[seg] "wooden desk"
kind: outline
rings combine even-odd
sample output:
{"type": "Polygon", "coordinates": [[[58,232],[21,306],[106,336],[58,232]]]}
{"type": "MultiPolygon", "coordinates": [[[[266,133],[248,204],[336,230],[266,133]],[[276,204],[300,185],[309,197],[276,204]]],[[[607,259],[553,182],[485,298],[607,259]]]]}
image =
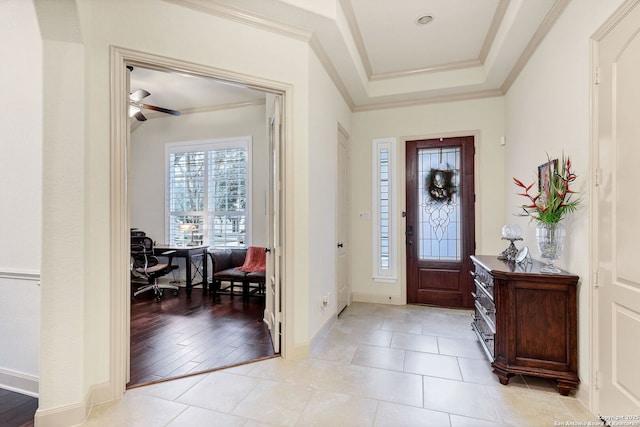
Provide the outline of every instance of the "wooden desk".
{"type": "Polygon", "coordinates": [[[203,292],[206,293],[208,289],[207,274],[207,261],[208,245],[190,246],[166,245],[156,245],[154,248],[154,255],[159,256],[164,252],[172,250],[176,252],[172,255],[175,257],[186,258],[186,291],[188,296],[190,296],[194,285],[202,284],[203,292]],[[192,271],[192,266],[196,269],[195,273],[199,273],[202,279],[201,282],[195,283],[193,281],[195,275],[192,271]],[[199,258],[201,261],[200,268],[196,263],[199,258]]]}

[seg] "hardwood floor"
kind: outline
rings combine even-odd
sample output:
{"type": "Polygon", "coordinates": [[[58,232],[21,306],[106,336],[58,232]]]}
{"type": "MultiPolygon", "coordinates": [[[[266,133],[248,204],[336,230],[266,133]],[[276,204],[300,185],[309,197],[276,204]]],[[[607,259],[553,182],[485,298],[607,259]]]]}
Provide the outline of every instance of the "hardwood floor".
{"type": "Polygon", "coordinates": [[[7,427],[30,427],[34,425],[34,416],[38,406],[38,399],[11,391],[0,389],[0,426],[7,427]]]}
{"type": "Polygon", "coordinates": [[[201,289],[195,288],[188,299],[183,288],[177,297],[167,290],[161,302],[157,304],[151,291],[138,296],[131,306],[131,380],[127,387],[132,387],[240,364],[274,355],[269,331],[262,319],[264,307],[264,297],[251,297],[248,304],[244,304],[241,296],[220,295],[219,300],[214,303],[209,295],[202,295],[201,289]]]}

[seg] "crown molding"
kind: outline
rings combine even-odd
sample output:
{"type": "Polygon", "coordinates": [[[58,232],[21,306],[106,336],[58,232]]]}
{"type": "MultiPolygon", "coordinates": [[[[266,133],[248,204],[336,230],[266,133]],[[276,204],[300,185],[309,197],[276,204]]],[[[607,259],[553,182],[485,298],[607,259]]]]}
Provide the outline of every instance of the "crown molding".
{"type": "Polygon", "coordinates": [[[461,93],[462,94],[443,95],[403,101],[389,102],[370,104],[358,106],[353,109],[354,112],[360,112],[384,109],[398,108],[432,104],[463,101],[486,98],[499,97],[504,95],[504,92],[500,89],[491,89],[481,91],[461,93]]]}
{"type": "Polygon", "coordinates": [[[201,12],[231,20],[252,26],[257,28],[303,41],[308,42],[312,35],[310,31],[247,11],[216,0],[163,0],[163,1],[181,6],[187,7],[201,12]]]}
{"type": "Polygon", "coordinates": [[[451,63],[416,69],[391,72],[387,73],[382,73],[370,76],[370,81],[375,81],[412,76],[417,74],[430,73],[449,71],[471,68],[482,66],[482,62],[478,59],[472,59],[474,60],[469,60],[451,63]]]}
{"type": "Polygon", "coordinates": [[[501,25],[508,8],[511,0],[500,0],[498,5],[488,32],[480,52],[479,57],[480,62],[484,64],[494,42],[497,34],[501,25]]]}
{"type": "Polygon", "coordinates": [[[516,62],[512,68],[509,74],[501,86],[501,90],[506,93],[515,81],[539,45],[549,32],[557,20],[571,0],[557,0],[550,10],[516,62]]]}
{"type": "Polygon", "coordinates": [[[360,57],[361,62],[368,78],[371,79],[373,73],[367,51],[364,45],[364,41],[360,32],[353,9],[349,0],[339,0],[339,3],[342,9],[346,19],[348,27],[353,39],[360,57]]]}

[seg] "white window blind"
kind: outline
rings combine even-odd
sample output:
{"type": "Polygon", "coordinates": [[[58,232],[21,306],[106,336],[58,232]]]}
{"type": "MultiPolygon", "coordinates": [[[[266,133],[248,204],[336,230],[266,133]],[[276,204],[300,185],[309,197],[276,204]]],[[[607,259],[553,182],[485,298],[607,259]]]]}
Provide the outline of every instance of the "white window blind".
{"type": "Polygon", "coordinates": [[[168,241],[172,244],[186,245],[191,244],[205,244],[216,247],[245,246],[249,240],[251,171],[250,159],[251,137],[168,144],[167,149],[167,186],[166,191],[168,228],[168,241]]]}
{"type": "Polygon", "coordinates": [[[397,277],[397,265],[395,226],[396,222],[395,213],[395,196],[394,192],[395,180],[395,172],[393,158],[396,138],[373,139],[373,243],[373,279],[381,281],[395,281],[397,277]]]}

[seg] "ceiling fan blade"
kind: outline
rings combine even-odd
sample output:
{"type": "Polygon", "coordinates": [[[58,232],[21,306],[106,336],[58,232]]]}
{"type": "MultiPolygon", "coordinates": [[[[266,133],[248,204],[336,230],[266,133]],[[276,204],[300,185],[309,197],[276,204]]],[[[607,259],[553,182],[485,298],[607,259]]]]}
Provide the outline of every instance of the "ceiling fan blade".
{"type": "Polygon", "coordinates": [[[139,89],[130,94],[130,99],[135,102],[139,102],[144,98],[150,95],[150,93],[145,90],[141,89],[139,89]]]}
{"type": "Polygon", "coordinates": [[[161,112],[177,116],[181,115],[182,114],[178,111],[164,108],[146,104],[141,104],[142,107],[147,109],[161,112]]]}
{"type": "Polygon", "coordinates": [[[135,113],[133,117],[134,117],[139,121],[145,121],[148,119],[140,112],[136,112],[138,113],[135,113]]]}

